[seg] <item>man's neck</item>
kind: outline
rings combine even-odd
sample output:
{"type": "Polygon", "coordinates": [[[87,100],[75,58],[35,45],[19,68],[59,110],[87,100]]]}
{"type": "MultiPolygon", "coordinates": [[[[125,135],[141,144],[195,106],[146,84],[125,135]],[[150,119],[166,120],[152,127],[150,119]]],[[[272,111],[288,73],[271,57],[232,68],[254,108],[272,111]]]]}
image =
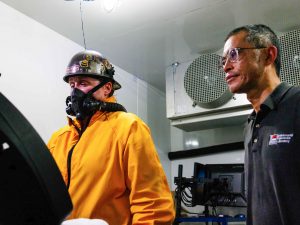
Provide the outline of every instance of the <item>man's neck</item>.
{"type": "Polygon", "coordinates": [[[254,90],[251,90],[251,91],[247,93],[247,98],[250,102],[252,105],[253,108],[257,113],[260,109],[261,104],[266,100],[266,99],[274,90],[280,83],[280,79],[277,77],[266,81],[266,83],[254,90]]]}
{"type": "Polygon", "coordinates": [[[275,69],[270,68],[266,68],[263,74],[262,75],[262,80],[257,84],[260,84],[256,87],[250,90],[247,94],[247,98],[252,105],[252,106],[256,113],[260,110],[260,106],[274,90],[281,82],[279,77],[278,76],[275,71],[275,69]]]}

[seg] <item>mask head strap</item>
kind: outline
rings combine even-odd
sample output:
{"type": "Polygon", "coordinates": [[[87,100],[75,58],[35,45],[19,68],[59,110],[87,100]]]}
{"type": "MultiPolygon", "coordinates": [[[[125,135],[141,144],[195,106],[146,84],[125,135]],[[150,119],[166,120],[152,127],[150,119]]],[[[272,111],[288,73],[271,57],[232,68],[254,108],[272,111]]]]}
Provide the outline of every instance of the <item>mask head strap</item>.
{"type": "Polygon", "coordinates": [[[109,80],[104,78],[102,79],[101,79],[100,83],[90,90],[87,94],[89,96],[90,96],[96,91],[102,87],[107,83],[109,82],[109,80]]]}

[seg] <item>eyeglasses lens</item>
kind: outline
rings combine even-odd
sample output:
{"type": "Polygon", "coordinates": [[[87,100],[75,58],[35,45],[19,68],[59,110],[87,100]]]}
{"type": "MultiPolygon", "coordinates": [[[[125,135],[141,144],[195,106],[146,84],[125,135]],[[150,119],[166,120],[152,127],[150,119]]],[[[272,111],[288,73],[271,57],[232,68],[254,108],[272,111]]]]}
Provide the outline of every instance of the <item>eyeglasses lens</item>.
{"type": "Polygon", "coordinates": [[[229,61],[232,62],[236,62],[238,58],[238,50],[235,48],[230,50],[228,56],[229,54],[229,61]]]}
{"type": "Polygon", "coordinates": [[[227,60],[229,59],[230,62],[236,62],[238,59],[238,49],[236,48],[234,48],[230,50],[229,51],[226,56],[221,58],[219,65],[219,66],[222,70],[225,65],[227,60]]]}

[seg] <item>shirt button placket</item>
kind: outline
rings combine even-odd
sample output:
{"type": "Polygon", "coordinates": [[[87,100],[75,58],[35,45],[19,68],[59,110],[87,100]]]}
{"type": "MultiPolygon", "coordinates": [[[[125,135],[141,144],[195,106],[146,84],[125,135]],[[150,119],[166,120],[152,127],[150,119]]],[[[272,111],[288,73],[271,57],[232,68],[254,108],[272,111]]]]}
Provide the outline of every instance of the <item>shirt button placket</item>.
{"type": "MultiPolygon", "coordinates": [[[[255,127],[257,130],[260,126],[260,124],[258,122],[256,125],[255,123],[255,127]]],[[[253,143],[257,143],[258,142],[258,138],[254,138],[253,141],[253,143]]],[[[257,132],[256,131],[256,133],[257,133],[257,132]]]]}

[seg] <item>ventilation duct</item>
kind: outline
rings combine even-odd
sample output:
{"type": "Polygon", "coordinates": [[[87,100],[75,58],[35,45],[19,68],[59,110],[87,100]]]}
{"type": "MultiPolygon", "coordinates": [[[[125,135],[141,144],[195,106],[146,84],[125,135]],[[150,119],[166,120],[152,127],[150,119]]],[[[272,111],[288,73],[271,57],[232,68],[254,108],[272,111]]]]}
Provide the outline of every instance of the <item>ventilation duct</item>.
{"type": "MultiPolygon", "coordinates": [[[[231,94],[224,79],[225,75],[223,71],[218,69],[219,55],[213,53],[211,54],[204,54],[189,62],[174,65],[173,68],[169,68],[166,72],[166,87],[167,109],[167,116],[171,121],[171,125],[187,131],[191,131],[228,126],[241,125],[246,122],[248,116],[253,109],[247,99],[245,94],[231,94]]],[[[294,30],[284,34],[279,38],[282,46],[282,54],[281,58],[282,62],[281,75],[281,80],[294,85],[299,85],[300,81],[300,30],[294,30]]]]}

